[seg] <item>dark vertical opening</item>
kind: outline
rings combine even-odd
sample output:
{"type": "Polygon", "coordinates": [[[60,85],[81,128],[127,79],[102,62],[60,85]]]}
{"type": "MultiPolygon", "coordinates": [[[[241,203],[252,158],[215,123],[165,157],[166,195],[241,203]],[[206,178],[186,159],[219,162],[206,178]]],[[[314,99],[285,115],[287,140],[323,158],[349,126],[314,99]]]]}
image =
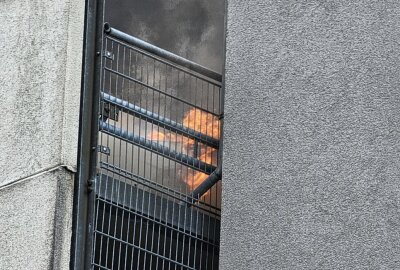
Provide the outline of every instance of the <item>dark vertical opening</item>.
{"type": "Polygon", "coordinates": [[[163,1],[159,0],[115,1],[88,1],[83,81],[79,178],[76,191],[76,208],[72,265],[79,269],[118,269],[218,269],[221,192],[221,163],[223,100],[222,76],[213,74],[222,73],[224,57],[223,49],[224,33],[224,1],[163,1]],[[103,24],[109,22],[104,32],[103,24]]]}

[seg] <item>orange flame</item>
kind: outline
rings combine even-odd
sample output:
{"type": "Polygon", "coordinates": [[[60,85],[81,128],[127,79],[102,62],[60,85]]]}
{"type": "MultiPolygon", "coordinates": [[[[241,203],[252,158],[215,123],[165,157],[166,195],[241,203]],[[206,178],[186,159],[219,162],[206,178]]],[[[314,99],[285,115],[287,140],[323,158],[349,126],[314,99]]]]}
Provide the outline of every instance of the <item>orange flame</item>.
{"type": "Polygon", "coordinates": [[[183,119],[183,124],[184,126],[206,135],[210,136],[216,139],[218,139],[220,135],[219,125],[219,121],[217,117],[209,113],[204,112],[198,109],[193,109],[186,113],[184,118],[183,119]]]}
{"type": "MultiPolygon", "coordinates": [[[[208,164],[216,165],[216,160],[215,156],[218,150],[200,143],[197,146],[197,156],[195,155],[194,150],[196,142],[195,140],[168,132],[153,131],[148,136],[149,140],[175,142],[182,143],[184,153],[192,153],[194,157],[208,164]]],[[[196,109],[192,109],[186,113],[182,121],[183,126],[189,128],[213,138],[218,139],[220,135],[219,119],[215,116],[209,113],[196,109]]],[[[183,180],[190,190],[194,189],[204,181],[209,176],[206,174],[195,170],[193,177],[186,175],[183,180]]]]}

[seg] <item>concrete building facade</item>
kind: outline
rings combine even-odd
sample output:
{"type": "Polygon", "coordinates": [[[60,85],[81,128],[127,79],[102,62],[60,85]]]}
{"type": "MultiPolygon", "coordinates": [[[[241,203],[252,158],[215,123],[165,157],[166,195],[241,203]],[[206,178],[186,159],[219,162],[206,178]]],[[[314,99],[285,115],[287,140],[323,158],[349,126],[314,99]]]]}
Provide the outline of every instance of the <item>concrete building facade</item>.
{"type": "MultiPolygon", "coordinates": [[[[399,70],[400,50],[400,2],[360,0],[352,1],[279,1],[244,1],[227,0],[224,142],[222,216],[220,269],[400,269],[400,181],[400,74],[399,70]]],[[[85,2],[81,1],[23,1],[7,0],[0,3],[0,17],[8,29],[0,33],[1,60],[0,87],[2,117],[0,132],[0,269],[68,269],[70,265],[74,185],[77,160],[85,2]]]]}
{"type": "Polygon", "coordinates": [[[228,1],[225,85],[226,89],[224,142],[221,269],[400,269],[399,211],[400,177],[400,138],[399,43],[400,39],[399,24],[400,3],[393,1],[380,1],[359,0],[351,1],[228,1]]]}
{"type": "Polygon", "coordinates": [[[77,158],[82,56],[85,3],[81,1],[7,1],[0,2],[0,17],[7,29],[0,34],[1,61],[0,90],[0,107],[3,112],[0,129],[0,219],[0,269],[69,269],[72,225],[73,184],[77,165],[77,158]]]}

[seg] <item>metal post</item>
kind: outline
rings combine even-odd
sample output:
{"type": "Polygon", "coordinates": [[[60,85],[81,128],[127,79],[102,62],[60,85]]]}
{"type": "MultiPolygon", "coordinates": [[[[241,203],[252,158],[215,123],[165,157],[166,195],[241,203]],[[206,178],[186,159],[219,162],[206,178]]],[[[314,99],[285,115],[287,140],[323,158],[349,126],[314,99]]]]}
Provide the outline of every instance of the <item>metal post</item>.
{"type": "Polygon", "coordinates": [[[91,224],[91,199],[88,193],[88,188],[87,184],[91,174],[91,147],[92,137],[97,135],[96,128],[97,122],[92,119],[97,116],[94,99],[96,92],[94,87],[96,58],[95,54],[96,48],[96,22],[98,19],[98,14],[102,10],[101,5],[98,0],[87,0],[85,10],[85,18],[84,41],[82,71],[82,89],[80,109],[78,156],[78,171],[75,178],[74,199],[73,231],[71,249],[71,262],[70,260],[71,269],[89,269],[91,248],[90,244],[91,234],[88,224],[91,224]]]}

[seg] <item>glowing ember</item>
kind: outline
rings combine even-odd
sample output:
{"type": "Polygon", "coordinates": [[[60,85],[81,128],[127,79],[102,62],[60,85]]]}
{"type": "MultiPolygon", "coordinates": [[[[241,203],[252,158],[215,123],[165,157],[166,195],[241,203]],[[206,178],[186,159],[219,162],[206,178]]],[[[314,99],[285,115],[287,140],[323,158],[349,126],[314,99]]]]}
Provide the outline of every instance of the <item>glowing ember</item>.
{"type": "MultiPolygon", "coordinates": [[[[217,150],[213,148],[200,143],[196,146],[195,140],[166,131],[167,132],[152,131],[148,137],[150,140],[179,143],[182,144],[182,152],[185,154],[191,155],[203,162],[216,166],[216,158],[217,150]],[[197,148],[197,156],[194,149],[197,148]]],[[[184,126],[211,137],[218,139],[220,135],[219,121],[217,117],[211,114],[202,111],[198,109],[192,109],[186,113],[182,121],[183,126],[184,126]]],[[[208,175],[199,171],[195,171],[193,176],[186,175],[183,180],[191,191],[194,189],[206,179],[208,175]]]]}

